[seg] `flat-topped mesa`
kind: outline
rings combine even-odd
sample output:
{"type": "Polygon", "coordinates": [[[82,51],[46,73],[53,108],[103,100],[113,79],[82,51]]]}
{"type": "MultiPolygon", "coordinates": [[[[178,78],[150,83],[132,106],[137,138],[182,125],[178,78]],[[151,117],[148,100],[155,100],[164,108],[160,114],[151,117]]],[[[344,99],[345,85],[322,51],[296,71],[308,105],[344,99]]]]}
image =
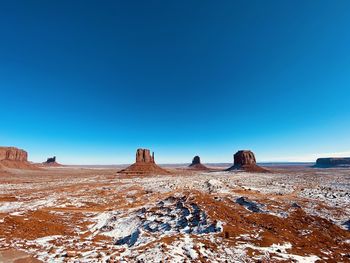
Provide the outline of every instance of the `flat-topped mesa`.
{"type": "Polygon", "coordinates": [[[170,172],[162,168],[155,164],[154,155],[154,153],[150,154],[150,150],[148,149],[137,149],[136,154],[136,162],[128,167],[118,172],[118,173],[132,175],[140,175],[161,174],[169,174],[170,172]]]}
{"type": "Polygon", "coordinates": [[[335,158],[318,158],[316,161],[315,167],[320,168],[324,168],[341,167],[350,167],[350,157],[337,157],[339,158],[333,157],[335,158]]]}
{"type": "Polygon", "coordinates": [[[249,172],[269,172],[269,171],[257,165],[255,156],[253,152],[249,150],[241,150],[237,152],[236,152],[233,157],[234,161],[234,165],[227,169],[228,171],[237,170],[241,170],[249,172]]]}
{"type": "Polygon", "coordinates": [[[12,161],[27,162],[28,155],[27,152],[21,149],[19,149],[15,147],[0,147],[0,161],[6,160],[8,161],[12,161]]]}
{"type": "Polygon", "coordinates": [[[195,156],[192,161],[192,162],[189,166],[189,168],[197,170],[208,170],[208,169],[205,165],[201,164],[201,161],[199,156],[195,156]]]}
{"type": "Polygon", "coordinates": [[[21,149],[14,147],[0,147],[0,168],[2,167],[6,168],[27,169],[38,169],[36,166],[28,162],[28,153],[25,151],[21,149]]]}
{"type": "Polygon", "coordinates": [[[234,154],[234,166],[254,165],[256,165],[256,160],[255,156],[253,152],[249,150],[240,150],[234,154]]]}
{"type": "Polygon", "coordinates": [[[154,152],[152,152],[152,157],[150,154],[150,150],[148,149],[137,149],[136,156],[136,163],[154,163],[154,152]]]}

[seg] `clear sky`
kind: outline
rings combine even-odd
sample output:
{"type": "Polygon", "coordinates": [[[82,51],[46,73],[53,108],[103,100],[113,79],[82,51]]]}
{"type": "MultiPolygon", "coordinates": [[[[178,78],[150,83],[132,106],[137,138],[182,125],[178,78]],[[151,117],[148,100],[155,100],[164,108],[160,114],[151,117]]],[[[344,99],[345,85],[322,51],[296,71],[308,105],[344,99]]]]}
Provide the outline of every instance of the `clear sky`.
{"type": "Polygon", "coordinates": [[[204,162],[232,162],[232,154],[239,149],[252,149],[256,154],[258,161],[309,161],[319,156],[336,155],[350,155],[350,1],[306,1],[302,0],[270,1],[115,1],[52,1],[15,1],[1,1],[0,16],[0,145],[20,147],[27,150],[31,161],[44,161],[49,156],[56,155],[59,162],[71,164],[111,164],[133,162],[136,148],[145,147],[155,151],[156,161],[160,163],[188,162],[198,153],[204,162]]]}

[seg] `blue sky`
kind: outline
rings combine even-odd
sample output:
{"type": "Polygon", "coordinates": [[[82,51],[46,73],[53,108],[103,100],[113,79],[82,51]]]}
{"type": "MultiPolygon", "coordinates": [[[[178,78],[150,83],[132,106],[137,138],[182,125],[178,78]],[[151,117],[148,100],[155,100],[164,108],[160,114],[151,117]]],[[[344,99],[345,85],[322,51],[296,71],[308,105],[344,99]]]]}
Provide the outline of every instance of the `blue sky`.
{"type": "Polygon", "coordinates": [[[204,162],[231,162],[233,153],[240,149],[251,149],[256,153],[258,161],[310,161],[319,156],[338,155],[350,155],[350,33],[350,1],[35,1],[2,1],[0,12],[0,95],[0,144],[27,149],[31,161],[41,161],[55,154],[60,162],[74,164],[112,164],[133,162],[136,148],[145,147],[155,151],[157,163],[189,162],[194,155],[199,154],[204,162]]]}

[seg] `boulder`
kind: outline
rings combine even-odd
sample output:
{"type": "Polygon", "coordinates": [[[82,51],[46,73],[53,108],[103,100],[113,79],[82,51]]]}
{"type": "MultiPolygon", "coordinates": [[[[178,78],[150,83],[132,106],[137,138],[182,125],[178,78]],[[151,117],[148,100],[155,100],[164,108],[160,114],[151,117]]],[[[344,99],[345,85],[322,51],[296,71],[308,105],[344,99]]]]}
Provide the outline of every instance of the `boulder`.
{"type": "Polygon", "coordinates": [[[159,174],[169,174],[170,172],[156,165],[154,158],[154,153],[150,154],[150,150],[148,149],[137,149],[136,154],[136,159],[135,163],[124,169],[118,172],[118,173],[122,174],[133,175],[140,175],[159,174]]]}
{"type": "Polygon", "coordinates": [[[350,167],[350,158],[345,158],[318,158],[316,161],[315,167],[319,168],[323,168],[342,167],[350,167]]]}
{"type": "Polygon", "coordinates": [[[208,169],[205,165],[201,164],[200,158],[199,156],[195,156],[192,161],[192,162],[189,166],[189,168],[197,170],[208,170],[208,169]]]}
{"type": "Polygon", "coordinates": [[[237,170],[241,170],[249,172],[267,172],[269,171],[257,165],[255,156],[253,152],[249,150],[241,150],[237,152],[236,152],[233,157],[234,161],[234,165],[227,169],[228,171],[237,170]]]}

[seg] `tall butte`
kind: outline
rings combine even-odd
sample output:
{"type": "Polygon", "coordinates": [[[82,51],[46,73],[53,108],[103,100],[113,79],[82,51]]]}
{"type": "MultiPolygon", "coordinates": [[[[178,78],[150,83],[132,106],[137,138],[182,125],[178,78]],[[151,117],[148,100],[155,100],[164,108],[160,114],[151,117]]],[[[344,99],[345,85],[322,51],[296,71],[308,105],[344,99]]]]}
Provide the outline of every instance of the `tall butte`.
{"type": "Polygon", "coordinates": [[[153,151],[151,156],[150,151],[149,149],[137,149],[136,154],[136,162],[128,167],[118,172],[119,173],[133,175],[139,175],[160,174],[169,174],[170,172],[158,166],[155,162],[154,156],[154,152],[153,151]]]}
{"type": "Polygon", "coordinates": [[[256,160],[255,156],[253,152],[249,150],[240,150],[234,154],[234,165],[227,169],[228,171],[237,170],[241,170],[249,172],[269,172],[268,170],[261,167],[256,164],[256,160]]]}
{"type": "Polygon", "coordinates": [[[195,156],[192,161],[192,162],[189,166],[190,169],[199,170],[208,170],[208,168],[204,165],[202,164],[199,156],[195,156]]]}

